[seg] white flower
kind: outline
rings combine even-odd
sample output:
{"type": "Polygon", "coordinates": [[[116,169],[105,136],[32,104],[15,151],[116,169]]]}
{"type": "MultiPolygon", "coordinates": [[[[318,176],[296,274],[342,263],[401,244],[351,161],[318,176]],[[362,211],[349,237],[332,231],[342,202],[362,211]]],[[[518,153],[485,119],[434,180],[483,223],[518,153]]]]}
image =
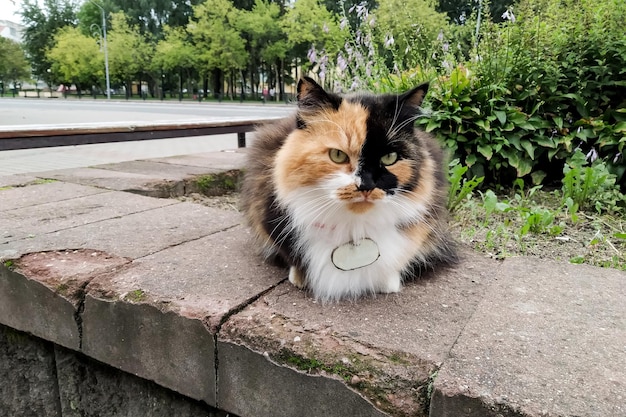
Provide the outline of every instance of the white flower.
{"type": "Polygon", "coordinates": [[[393,35],[389,34],[385,36],[385,40],[384,44],[386,48],[388,48],[394,44],[395,42],[393,35]]]}
{"type": "Polygon", "coordinates": [[[586,159],[590,161],[589,162],[593,163],[597,158],[598,160],[598,154],[595,148],[591,148],[591,149],[586,155],[586,159]]]}
{"type": "Polygon", "coordinates": [[[508,8],[502,15],[502,19],[510,21],[511,23],[515,23],[516,19],[514,14],[513,13],[512,8],[508,8]]]}

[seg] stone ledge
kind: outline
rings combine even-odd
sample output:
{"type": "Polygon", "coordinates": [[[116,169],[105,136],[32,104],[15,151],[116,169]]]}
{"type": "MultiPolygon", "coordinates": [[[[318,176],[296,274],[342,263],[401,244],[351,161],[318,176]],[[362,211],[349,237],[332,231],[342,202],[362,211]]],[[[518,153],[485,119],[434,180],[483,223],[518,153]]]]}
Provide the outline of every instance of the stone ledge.
{"type": "MultiPolygon", "coordinates": [[[[626,312],[624,272],[527,258],[496,261],[468,251],[458,267],[439,271],[406,286],[401,293],[322,306],[286,282],[286,271],[264,265],[249,245],[248,233],[236,212],[106,190],[106,185],[85,183],[79,170],[75,178],[67,171],[62,180],[0,190],[0,228],[0,323],[32,334],[202,402],[247,417],[281,414],[294,414],[304,406],[320,415],[406,415],[439,417],[480,416],[624,416],[626,378],[626,312]]],[[[121,190],[127,173],[120,167],[105,170],[115,174],[121,190]]],[[[191,163],[202,164],[196,155],[191,163]]],[[[133,164],[132,171],[146,164],[133,164]]]]}

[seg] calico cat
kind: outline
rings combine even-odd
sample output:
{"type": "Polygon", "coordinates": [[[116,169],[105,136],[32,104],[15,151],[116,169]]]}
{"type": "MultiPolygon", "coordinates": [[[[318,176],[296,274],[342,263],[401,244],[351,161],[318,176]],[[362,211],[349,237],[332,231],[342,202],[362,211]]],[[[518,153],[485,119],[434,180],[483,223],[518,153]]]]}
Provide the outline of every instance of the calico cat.
{"type": "Polygon", "coordinates": [[[379,95],[361,94],[341,96],[326,91],[311,78],[305,77],[299,81],[297,89],[298,110],[294,116],[259,128],[248,154],[247,168],[242,188],[242,209],[265,257],[290,266],[289,280],[299,288],[309,287],[316,299],[327,301],[358,297],[365,294],[398,292],[404,280],[418,276],[424,269],[456,261],[454,244],[448,233],[446,208],[447,186],[442,149],[431,136],[413,127],[428,86],[424,84],[400,95],[379,95]]]}

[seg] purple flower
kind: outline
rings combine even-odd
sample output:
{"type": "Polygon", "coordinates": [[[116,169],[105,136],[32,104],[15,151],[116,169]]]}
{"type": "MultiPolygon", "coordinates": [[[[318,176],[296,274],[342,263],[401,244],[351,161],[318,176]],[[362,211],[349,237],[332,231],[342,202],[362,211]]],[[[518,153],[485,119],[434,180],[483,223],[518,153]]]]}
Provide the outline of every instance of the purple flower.
{"type": "Polygon", "coordinates": [[[347,18],[343,17],[340,21],[340,29],[343,30],[347,26],[348,22],[347,18]]]}
{"type": "Polygon", "coordinates": [[[339,71],[344,71],[348,66],[348,64],[344,57],[340,54],[339,54],[337,58],[337,67],[341,70],[339,71]]]}
{"type": "Polygon", "coordinates": [[[327,24],[326,25],[326,21],[323,26],[323,30],[325,33],[329,33],[329,28],[327,24]]]}
{"type": "Polygon", "coordinates": [[[308,50],[307,57],[309,59],[310,63],[315,63],[317,59],[317,57],[316,52],[314,47],[310,47],[312,48],[308,50]]]}

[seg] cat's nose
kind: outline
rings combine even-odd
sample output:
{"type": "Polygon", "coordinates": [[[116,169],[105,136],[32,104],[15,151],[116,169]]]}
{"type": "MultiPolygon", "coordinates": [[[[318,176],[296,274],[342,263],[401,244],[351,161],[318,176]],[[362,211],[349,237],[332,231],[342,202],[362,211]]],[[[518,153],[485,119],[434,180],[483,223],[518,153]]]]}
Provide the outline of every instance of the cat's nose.
{"type": "Polygon", "coordinates": [[[370,173],[362,173],[360,176],[361,181],[357,188],[358,191],[370,191],[376,188],[376,185],[370,173]]]}

